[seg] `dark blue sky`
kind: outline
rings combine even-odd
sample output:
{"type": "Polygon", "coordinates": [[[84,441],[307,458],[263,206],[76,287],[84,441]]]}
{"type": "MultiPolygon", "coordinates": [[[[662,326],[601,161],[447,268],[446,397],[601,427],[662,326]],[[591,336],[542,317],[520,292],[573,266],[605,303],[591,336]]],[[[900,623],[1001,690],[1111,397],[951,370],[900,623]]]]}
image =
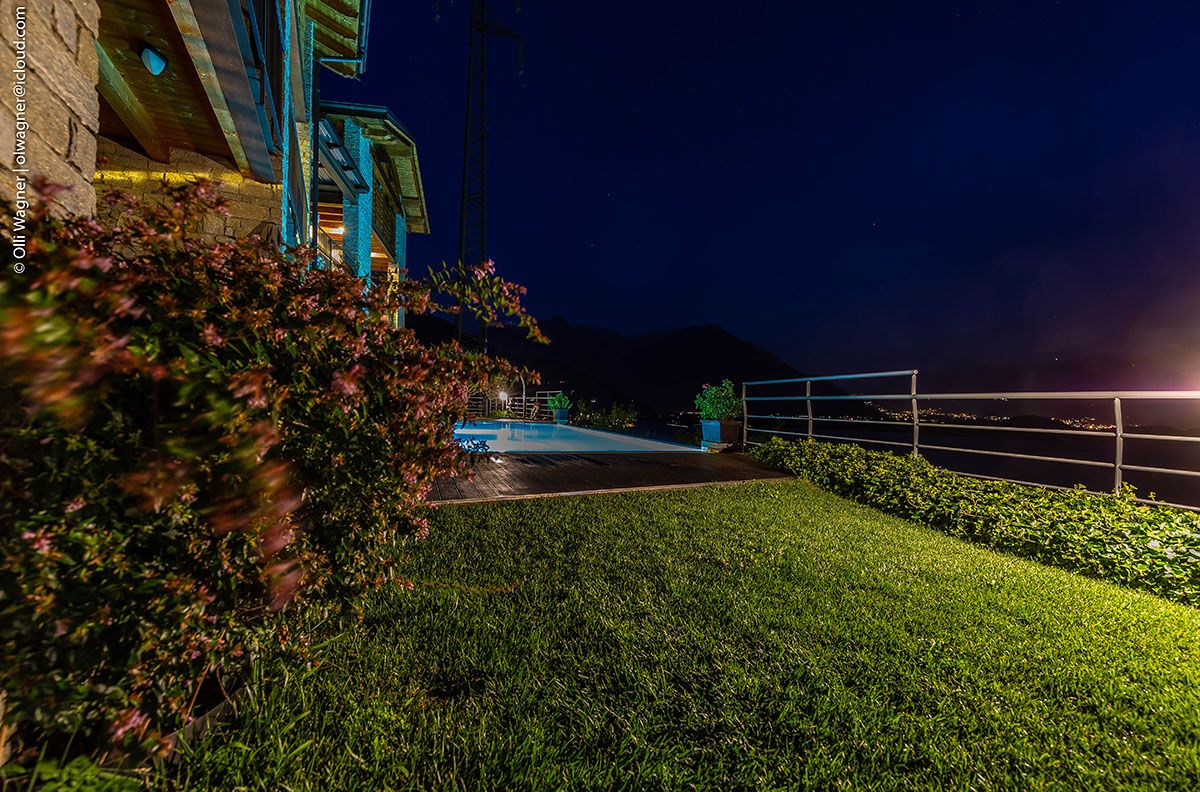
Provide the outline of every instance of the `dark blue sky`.
{"type": "MultiPolygon", "coordinates": [[[[801,368],[814,372],[1018,362],[1061,350],[1147,355],[1200,336],[1200,7],[1185,2],[654,3],[525,1],[519,17],[510,2],[491,0],[492,9],[525,35],[525,76],[517,77],[512,42],[494,40],[489,47],[489,249],[504,275],[527,285],[533,312],[630,332],[712,322],[765,346],[801,368]]],[[[360,84],[323,76],[324,96],[387,104],[417,137],[434,234],[409,241],[412,269],[456,256],[469,1],[442,0],[441,22],[434,22],[431,2],[375,3],[367,72],[360,84]]]]}

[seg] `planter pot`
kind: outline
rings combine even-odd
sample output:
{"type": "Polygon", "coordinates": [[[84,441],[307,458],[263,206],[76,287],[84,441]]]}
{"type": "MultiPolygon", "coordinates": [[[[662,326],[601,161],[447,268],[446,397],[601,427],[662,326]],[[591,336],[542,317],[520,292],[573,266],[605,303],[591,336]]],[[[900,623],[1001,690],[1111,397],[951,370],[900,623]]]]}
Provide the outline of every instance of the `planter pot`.
{"type": "Polygon", "coordinates": [[[742,437],[742,421],[735,421],[701,420],[702,438],[705,443],[740,444],[742,437]]]}
{"type": "Polygon", "coordinates": [[[564,425],[568,423],[568,417],[569,409],[553,409],[554,420],[556,424],[564,425]]]}

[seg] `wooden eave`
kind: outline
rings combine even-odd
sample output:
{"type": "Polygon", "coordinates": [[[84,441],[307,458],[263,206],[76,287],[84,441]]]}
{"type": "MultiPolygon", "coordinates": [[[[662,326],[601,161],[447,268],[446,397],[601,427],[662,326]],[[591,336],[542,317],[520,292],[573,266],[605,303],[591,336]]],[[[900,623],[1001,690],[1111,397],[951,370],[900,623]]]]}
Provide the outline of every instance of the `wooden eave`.
{"type": "Polygon", "coordinates": [[[417,147],[410,134],[385,107],[357,105],[337,102],[322,102],[323,115],[339,120],[350,119],[360,126],[373,144],[372,156],[386,158],[389,167],[382,169],[394,174],[395,184],[390,186],[396,198],[404,207],[408,233],[429,234],[429,226],[425,194],[421,177],[417,147]]]}
{"type": "Polygon", "coordinates": [[[235,22],[227,5],[183,0],[101,0],[100,34],[95,44],[99,62],[99,91],[110,113],[102,109],[100,134],[116,138],[133,138],[152,160],[168,161],[170,147],[190,150],[229,164],[247,177],[269,182],[277,181],[234,27],[235,22]],[[166,58],[167,68],[158,76],[150,74],[141,61],[140,52],[147,44],[166,58]]]}
{"type": "Polygon", "coordinates": [[[99,92],[117,118],[102,112],[100,134],[119,139],[133,138],[152,159],[166,161],[171,147],[187,149],[233,164],[232,154],[177,26],[167,4],[148,0],[102,0],[99,35],[96,44],[101,64],[99,92]],[[143,45],[151,46],[165,57],[168,65],[160,76],[151,75],[141,62],[140,51],[143,45]]]}
{"type": "MultiPolygon", "coordinates": [[[[362,0],[306,0],[305,15],[314,22],[314,46],[317,57],[348,58],[352,59],[360,56],[360,27],[362,23],[362,0]]],[[[354,63],[325,63],[327,67],[342,76],[356,77],[360,70],[354,63]]]]}

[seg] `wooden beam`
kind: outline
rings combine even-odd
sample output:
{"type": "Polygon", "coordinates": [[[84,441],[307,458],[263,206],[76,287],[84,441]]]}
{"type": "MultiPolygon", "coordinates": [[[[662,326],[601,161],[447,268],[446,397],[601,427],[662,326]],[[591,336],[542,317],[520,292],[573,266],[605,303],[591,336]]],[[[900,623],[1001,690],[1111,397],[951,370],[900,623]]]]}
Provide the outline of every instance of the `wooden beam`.
{"type": "MultiPolygon", "coordinates": [[[[314,29],[314,40],[318,48],[323,48],[327,54],[333,57],[354,57],[357,51],[357,40],[340,36],[326,28],[317,25],[314,29]]],[[[330,67],[349,64],[325,64],[330,67]]]]}
{"type": "Polygon", "coordinates": [[[325,6],[335,13],[347,17],[352,17],[357,19],[361,13],[361,0],[317,0],[317,2],[310,3],[311,6],[325,6]]]}
{"type": "Polygon", "coordinates": [[[338,35],[353,40],[357,40],[357,30],[356,21],[343,14],[338,14],[330,9],[325,8],[320,4],[310,4],[306,9],[307,15],[318,25],[338,35]]]}
{"type": "Polygon", "coordinates": [[[291,79],[293,112],[296,121],[309,122],[313,121],[307,107],[309,98],[304,79],[304,66],[302,52],[307,45],[307,25],[302,14],[292,13],[291,51],[286,55],[291,59],[290,75],[291,79]]]}
{"type": "Polygon", "coordinates": [[[157,130],[152,118],[97,39],[95,45],[98,58],[98,91],[125,125],[150,158],[162,162],[170,162],[170,148],[157,130]]]}
{"type": "Polygon", "coordinates": [[[267,181],[277,181],[266,149],[237,40],[226,3],[195,3],[191,0],[166,0],[238,169],[251,178],[267,181]]]}

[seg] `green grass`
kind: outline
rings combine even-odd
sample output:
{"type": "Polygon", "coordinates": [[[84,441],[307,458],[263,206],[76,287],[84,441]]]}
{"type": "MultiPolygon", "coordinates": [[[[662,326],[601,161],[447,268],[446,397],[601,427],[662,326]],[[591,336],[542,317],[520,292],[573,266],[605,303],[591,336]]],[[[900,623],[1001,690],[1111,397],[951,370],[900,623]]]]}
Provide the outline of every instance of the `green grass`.
{"type": "Polygon", "coordinates": [[[173,786],[226,789],[444,789],[914,787],[997,789],[1052,786],[1196,788],[1200,778],[1200,611],[981,548],[840,499],[800,480],[670,492],[566,498],[441,509],[430,539],[412,547],[412,578],[433,584],[379,594],[363,624],[330,640],[317,667],[279,660],[264,663],[256,693],[230,728],[200,745],[172,773],[173,786]]]}

